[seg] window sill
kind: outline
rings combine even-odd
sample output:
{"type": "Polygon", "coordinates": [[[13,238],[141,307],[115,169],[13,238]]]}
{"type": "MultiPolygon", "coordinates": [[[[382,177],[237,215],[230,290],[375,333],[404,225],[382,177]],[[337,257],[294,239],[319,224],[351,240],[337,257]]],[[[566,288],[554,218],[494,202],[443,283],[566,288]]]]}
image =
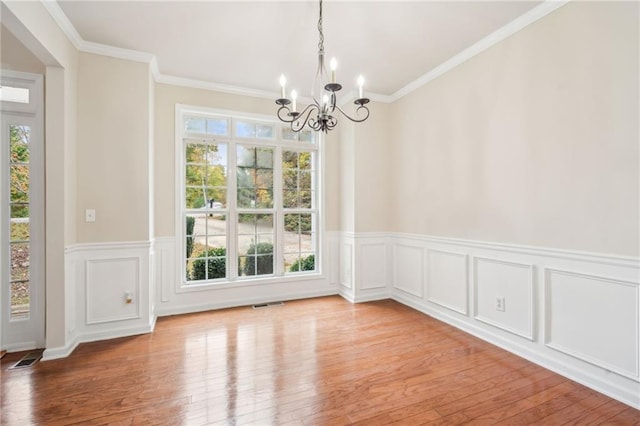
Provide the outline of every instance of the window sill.
{"type": "Polygon", "coordinates": [[[257,286],[279,284],[284,284],[307,281],[318,281],[323,280],[327,277],[321,273],[315,273],[311,274],[304,274],[285,276],[272,276],[261,278],[248,279],[224,280],[212,282],[201,282],[189,284],[182,280],[176,292],[180,293],[204,291],[232,288],[257,286]]]}

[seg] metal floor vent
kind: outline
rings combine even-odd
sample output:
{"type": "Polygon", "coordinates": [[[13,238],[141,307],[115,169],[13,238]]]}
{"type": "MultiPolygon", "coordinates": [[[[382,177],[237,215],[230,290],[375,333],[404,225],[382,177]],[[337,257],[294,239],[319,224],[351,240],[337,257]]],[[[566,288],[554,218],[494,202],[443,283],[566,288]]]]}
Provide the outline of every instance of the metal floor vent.
{"type": "Polygon", "coordinates": [[[42,353],[38,352],[31,352],[26,354],[23,358],[14,365],[11,367],[9,367],[9,369],[13,369],[20,368],[29,367],[33,365],[42,358],[42,353]]]}
{"type": "Polygon", "coordinates": [[[268,303],[256,304],[252,305],[252,308],[255,309],[265,308],[269,307],[278,306],[282,306],[285,304],[282,302],[270,302],[268,303]]]}

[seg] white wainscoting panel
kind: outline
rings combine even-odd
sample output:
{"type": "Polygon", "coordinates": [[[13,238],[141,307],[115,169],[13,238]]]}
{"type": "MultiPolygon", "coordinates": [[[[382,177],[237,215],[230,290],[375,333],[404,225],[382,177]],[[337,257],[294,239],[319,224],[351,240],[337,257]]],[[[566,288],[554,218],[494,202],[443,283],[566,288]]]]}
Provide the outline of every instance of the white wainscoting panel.
{"type": "Polygon", "coordinates": [[[140,318],[140,264],[139,257],[129,258],[95,259],[86,261],[86,324],[92,324],[140,318]],[[131,303],[126,302],[126,293],[133,295],[131,303]]]}
{"type": "Polygon", "coordinates": [[[340,284],[341,286],[349,289],[353,289],[353,242],[342,242],[341,245],[342,246],[340,260],[340,277],[341,275],[340,284]]]}
{"type": "Polygon", "coordinates": [[[360,289],[373,289],[386,288],[388,283],[387,276],[387,245],[383,242],[377,243],[361,243],[358,245],[360,249],[360,289]]]}
{"type": "Polygon", "coordinates": [[[545,339],[547,346],[603,368],[636,380],[640,378],[640,335],[639,288],[638,283],[561,270],[547,269],[545,273],[545,292],[547,307],[545,314],[545,339]]]}
{"type": "MultiPolygon", "coordinates": [[[[447,238],[410,234],[387,234],[391,254],[390,272],[393,277],[391,298],[470,333],[576,381],[640,409],[640,347],[640,259],[632,257],[447,238]],[[467,276],[468,291],[471,315],[460,315],[464,310],[463,284],[467,276]],[[496,310],[496,297],[504,297],[505,311],[496,310]],[[424,275],[425,293],[421,292],[424,275]],[[472,262],[464,262],[465,256],[472,262]]],[[[356,234],[355,239],[367,238],[356,234]]]]}
{"type": "Polygon", "coordinates": [[[327,244],[328,250],[324,252],[326,261],[323,266],[326,268],[329,279],[329,284],[331,285],[338,286],[340,281],[340,237],[338,232],[330,232],[327,236],[327,244]]]}
{"type": "Polygon", "coordinates": [[[67,247],[65,254],[65,269],[68,281],[65,288],[73,294],[64,295],[68,304],[65,320],[68,329],[67,344],[61,348],[47,348],[47,359],[68,355],[78,343],[114,338],[151,332],[155,323],[155,316],[151,309],[151,280],[153,275],[151,270],[153,253],[151,241],[134,242],[86,243],[67,247]],[[132,303],[126,303],[126,293],[132,293],[132,303]]]}
{"type": "Polygon", "coordinates": [[[468,315],[468,256],[463,253],[451,252],[431,249],[427,251],[427,300],[431,302],[464,315],[468,315]]]}
{"type": "Polygon", "coordinates": [[[474,257],[475,318],[481,321],[530,340],[534,340],[534,292],[533,279],[534,269],[532,265],[479,257],[474,257]],[[496,306],[496,298],[502,298],[504,302],[504,311],[498,310],[496,306]]]}
{"type": "Polygon", "coordinates": [[[411,295],[421,298],[423,297],[423,286],[425,266],[424,257],[424,248],[418,245],[406,244],[396,244],[394,247],[393,264],[393,287],[411,295]]]}

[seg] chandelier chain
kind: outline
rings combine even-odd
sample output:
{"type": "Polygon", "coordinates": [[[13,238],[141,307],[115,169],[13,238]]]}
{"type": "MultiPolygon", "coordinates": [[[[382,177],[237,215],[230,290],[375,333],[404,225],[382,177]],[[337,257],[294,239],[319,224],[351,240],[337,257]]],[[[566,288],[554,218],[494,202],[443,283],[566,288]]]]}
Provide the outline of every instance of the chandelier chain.
{"type": "Polygon", "coordinates": [[[319,38],[318,48],[320,53],[324,53],[324,44],[323,25],[322,0],[320,0],[319,5],[319,18],[318,22],[319,38]]]}

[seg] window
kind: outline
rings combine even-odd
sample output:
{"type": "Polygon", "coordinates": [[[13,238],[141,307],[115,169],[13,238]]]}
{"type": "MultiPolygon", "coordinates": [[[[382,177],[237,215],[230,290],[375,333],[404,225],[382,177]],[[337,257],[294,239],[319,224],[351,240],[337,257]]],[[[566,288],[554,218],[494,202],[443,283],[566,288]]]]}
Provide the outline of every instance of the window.
{"type": "Polygon", "coordinates": [[[318,209],[319,155],[315,132],[296,133],[269,118],[251,117],[240,114],[222,114],[194,108],[178,107],[177,113],[179,126],[177,155],[179,215],[178,229],[182,236],[181,260],[183,283],[185,287],[254,280],[263,278],[310,274],[318,271],[318,209]]]}

